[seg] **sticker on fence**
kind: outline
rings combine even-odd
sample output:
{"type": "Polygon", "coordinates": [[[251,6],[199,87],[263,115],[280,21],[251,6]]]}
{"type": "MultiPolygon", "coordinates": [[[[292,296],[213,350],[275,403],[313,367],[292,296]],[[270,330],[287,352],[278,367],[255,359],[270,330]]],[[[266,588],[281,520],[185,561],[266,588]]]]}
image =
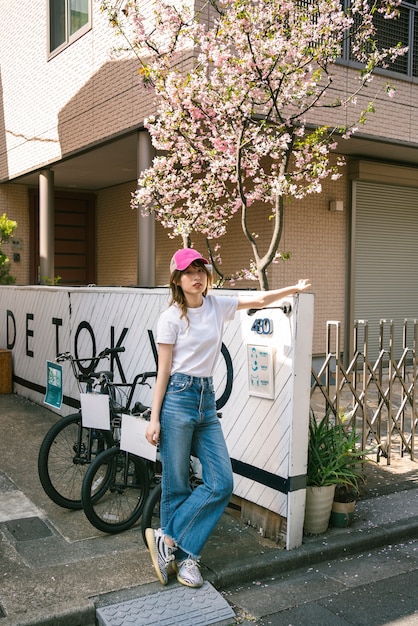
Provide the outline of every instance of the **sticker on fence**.
{"type": "Polygon", "coordinates": [[[146,429],[149,422],[143,418],[127,414],[122,414],[122,422],[120,446],[121,450],[123,450],[152,461],[156,461],[157,448],[149,443],[146,439],[145,436],[146,429]]]}
{"type": "Polygon", "coordinates": [[[46,392],[44,400],[44,403],[54,407],[60,410],[62,403],[63,392],[62,379],[62,366],[54,362],[47,361],[47,379],[46,392]]]}
{"type": "Polygon", "coordinates": [[[274,399],[275,395],[273,369],[273,350],[271,346],[266,346],[247,344],[247,351],[249,395],[263,397],[269,399],[274,399]]]}
{"type": "Polygon", "coordinates": [[[80,397],[82,417],[82,423],[84,427],[91,428],[97,428],[103,430],[110,430],[110,417],[109,396],[105,394],[91,393],[81,393],[80,397]]]}

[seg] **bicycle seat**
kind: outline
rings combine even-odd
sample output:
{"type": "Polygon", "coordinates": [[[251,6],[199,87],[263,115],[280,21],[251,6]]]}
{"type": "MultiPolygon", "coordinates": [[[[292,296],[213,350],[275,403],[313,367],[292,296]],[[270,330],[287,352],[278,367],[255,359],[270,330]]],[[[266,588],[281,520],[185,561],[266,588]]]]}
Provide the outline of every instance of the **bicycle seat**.
{"type": "MultiPolygon", "coordinates": [[[[132,410],[132,414],[137,415],[139,415],[149,411],[149,407],[146,406],[141,403],[142,402],[137,401],[133,407],[132,410]]],[[[144,416],[147,417],[149,416],[144,416]]]]}

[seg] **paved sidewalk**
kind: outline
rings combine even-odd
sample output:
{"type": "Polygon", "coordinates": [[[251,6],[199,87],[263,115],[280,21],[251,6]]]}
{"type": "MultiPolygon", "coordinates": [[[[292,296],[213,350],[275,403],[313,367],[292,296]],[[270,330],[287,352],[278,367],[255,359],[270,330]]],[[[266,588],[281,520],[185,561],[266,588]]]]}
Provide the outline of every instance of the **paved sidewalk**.
{"type": "MultiPolygon", "coordinates": [[[[126,601],[136,600],[166,590],[170,592],[181,587],[174,579],[165,589],[157,581],[138,526],[118,535],[104,535],[89,524],[82,511],[68,511],[52,503],[44,493],[37,476],[37,455],[43,436],[58,417],[44,406],[39,406],[15,395],[0,395],[1,436],[0,443],[0,626],[26,626],[40,624],[51,626],[93,626],[96,622],[96,610],[126,601]]],[[[258,532],[226,513],[202,554],[202,572],[208,584],[220,589],[287,571],[413,537],[418,537],[418,464],[407,459],[394,458],[391,465],[369,464],[367,471],[367,487],[357,507],[354,525],[349,529],[333,529],[316,537],[305,537],[302,547],[291,551],[280,550],[274,543],[261,537],[258,532]]],[[[238,624],[233,617],[221,624],[238,624]]]]}

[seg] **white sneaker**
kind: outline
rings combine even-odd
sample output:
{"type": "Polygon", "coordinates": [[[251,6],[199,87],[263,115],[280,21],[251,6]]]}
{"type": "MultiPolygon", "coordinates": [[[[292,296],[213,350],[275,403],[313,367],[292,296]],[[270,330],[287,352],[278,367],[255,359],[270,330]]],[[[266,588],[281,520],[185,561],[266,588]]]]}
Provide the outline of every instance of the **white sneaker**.
{"type": "Polygon", "coordinates": [[[171,569],[175,556],[174,553],[176,548],[167,545],[164,540],[164,536],[161,529],[155,530],[151,528],[147,528],[145,532],[145,536],[154,568],[158,578],[162,585],[166,585],[168,581],[168,574],[171,569]]]}
{"type": "Polygon", "coordinates": [[[200,570],[200,565],[198,561],[190,558],[186,559],[177,563],[177,580],[182,584],[189,587],[201,587],[203,583],[203,579],[200,570]]]}

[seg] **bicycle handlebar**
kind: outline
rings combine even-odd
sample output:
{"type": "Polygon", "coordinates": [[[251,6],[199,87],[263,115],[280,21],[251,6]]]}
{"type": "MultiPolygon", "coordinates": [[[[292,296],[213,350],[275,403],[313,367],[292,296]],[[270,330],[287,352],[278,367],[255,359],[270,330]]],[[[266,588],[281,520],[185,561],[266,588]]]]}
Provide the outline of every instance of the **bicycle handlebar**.
{"type": "Polygon", "coordinates": [[[59,362],[67,360],[70,360],[75,363],[78,363],[86,361],[94,361],[98,362],[102,359],[110,355],[126,351],[124,346],[118,346],[111,348],[106,348],[96,356],[94,356],[83,358],[74,358],[70,352],[58,353],[56,357],[56,361],[59,362]]]}
{"type": "Polygon", "coordinates": [[[147,380],[147,378],[151,377],[155,377],[157,376],[157,372],[155,371],[148,371],[150,372],[146,372],[142,373],[139,375],[143,381],[147,380]]]}
{"type": "Polygon", "coordinates": [[[103,356],[107,356],[111,354],[123,352],[125,351],[125,347],[123,346],[116,346],[118,347],[110,348],[106,348],[103,352],[99,354],[99,356],[103,354],[103,356]]]}

